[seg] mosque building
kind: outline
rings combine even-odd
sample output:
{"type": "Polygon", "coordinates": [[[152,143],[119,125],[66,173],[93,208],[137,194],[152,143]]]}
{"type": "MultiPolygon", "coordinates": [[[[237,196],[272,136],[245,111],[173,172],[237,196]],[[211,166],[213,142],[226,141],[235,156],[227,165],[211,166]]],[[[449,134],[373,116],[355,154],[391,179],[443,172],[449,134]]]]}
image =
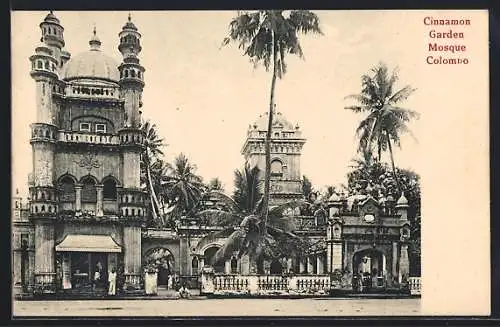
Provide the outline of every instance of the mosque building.
{"type": "MultiPolygon", "coordinates": [[[[158,285],[166,285],[169,275],[176,275],[195,285],[202,270],[229,236],[221,233],[226,227],[183,217],[177,229],[154,229],[146,227],[148,199],[140,184],[140,154],[144,146],[145,137],[140,128],[142,93],[145,83],[145,68],[140,64],[141,35],[129,16],[118,35],[118,49],[122,56],[120,64],[101,50],[101,42],[95,27],[90,39],[89,50],[72,56],[65,47],[64,29],[57,17],[51,11],[40,24],[42,39],[31,58],[31,76],[36,84],[36,120],[31,126],[31,143],[33,151],[33,169],[29,182],[29,204],[25,207],[17,197],[13,198],[13,283],[27,292],[52,293],[90,290],[96,270],[100,270],[103,281],[109,271],[116,270],[120,277],[119,288],[127,292],[142,292],[144,267],[154,267],[158,272],[158,285]]],[[[263,263],[261,274],[280,274],[284,271],[305,274],[325,275],[338,271],[351,277],[359,272],[376,273],[379,288],[396,287],[408,273],[408,252],[409,224],[407,216],[408,202],[403,194],[397,202],[392,199],[382,202],[370,196],[359,198],[355,207],[343,196],[335,194],[326,203],[328,207],[313,214],[299,211],[290,212],[288,219],[295,219],[295,233],[309,239],[313,246],[305,258],[290,257],[263,263]]],[[[301,151],[305,142],[299,126],[289,122],[281,112],[275,112],[271,140],[271,206],[303,198],[300,164],[301,151]]],[[[265,113],[250,126],[242,150],[245,160],[251,165],[257,165],[263,172],[265,165],[265,141],[268,117],[265,113]]],[[[250,271],[248,259],[235,256],[215,268],[216,273],[249,275],[250,271]]]]}

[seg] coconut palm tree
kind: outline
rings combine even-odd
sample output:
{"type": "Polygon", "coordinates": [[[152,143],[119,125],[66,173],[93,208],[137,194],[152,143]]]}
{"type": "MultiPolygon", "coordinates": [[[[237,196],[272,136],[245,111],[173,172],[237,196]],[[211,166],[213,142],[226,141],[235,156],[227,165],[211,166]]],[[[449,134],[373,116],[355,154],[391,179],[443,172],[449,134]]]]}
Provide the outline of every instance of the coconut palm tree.
{"type": "Polygon", "coordinates": [[[186,156],[181,152],[174,160],[174,164],[168,164],[168,173],[164,178],[163,185],[165,188],[166,195],[177,209],[177,213],[186,214],[197,205],[205,188],[201,177],[196,174],[196,165],[192,164],[186,156]]]}
{"type": "Polygon", "coordinates": [[[362,90],[360,94],[347,95],[346,99],[352,99],[358,102],[358,104],[344,107],[357,113],[366,113],[367,115],[360,123],[356,130],[359,140],[358,152],[363,153],[365,158],[370,157],[376,148],[378,160],[380,161],[382,152],[389,150],[393,172],[396,178],[396,171],[393,152],[393,145],[400,147],[400,139],[401,133],[407,133],[414,137],[407,125],[410,120],[420,116],[417,112],[399,106],[400,102],[407,99],[416,89],[408,85],[397,91],[394,91],[395,84],[398,79],[397,69],[394,69],[390,76],[385,63],[381,63],[371,70],[372,75],[362,75],[362,90]]]}
{"type": "MultiPolygon", "coordinates": [[[[227,237],[226,243],[215,253],[211,264],[216,265],[228,259],[236,252],[241,256],[248,254],[255,271],[258,258],[279,258],[284,256],[299,255],[308,249],[308,241],[294,234],[295,226],[293,219],[289,217],[283,217],[283,211],[305,204],[305,201],[294,201],[270,208],[268,214],[268,223],[264,225],[258,214],[261,210],[263,203],[263,195],[259,192],[260,182],[258,178],[259,168],[246,165],[243,169],[235,171],[235,190],[232,198],[219,192],[215,194],[220,202],[224,202],[229,210],[209,209],[197,211],[193,215],[209,225],[227,226],[223,231],[213,233],[207,237],[214,239],[227,237]]],[[[215,192],[207,192],[204,196],[213,197],[215,192]]]]}
{"type": "MultiPolygon", "coordinates": [[[[244,55],[248,56],[255,67],[262,63],[267,71],[272,71],[267,132],[265,143],[265,153],[266,163],[265,168],[264,191],[262,210],[259,214],[263,219],[264,225],[266,224],[269,210],[270,180],[270,146],[275,104],[275,87],[277,78],[282,78],[287,70],[285,55],[289,53],[303,58],[303,52],[298,37],[300,33],[306,34],[311,33],[322,34],[319,24],[319,19],[316,14],[306,10],[294,10],[286,12],[282,10],[262,10],[253,12],[241,12],[229,23],[229,36],[223,40],[223,45],[227,45],[232,41],[239,43],[239,47],[243,49],[244,55]]],[[[265,228],[260,231],[264,232],[265,228]]]]}
{"type": "Polygon", "coordinates": [[[157,128],[155,124],[151,124],[149,120],[140,126],[142,131],[145,135],[145,144],[143,152],[141,154],[141,166],[149,195],[150,199],[152,216],[154,221],[158,221],[162,218],[160,212],[160,203],[157,196],[156,191],[159,185],[158,180],[164,172],[164,170],[159,168],[164,164],[158,162],[163,154],[164,140],[160,138],[157,132],[157,128]],[[153,166],[155,166],[156,174],[157,186],[155,190],[155,185],[152,172],[153,166]]]}

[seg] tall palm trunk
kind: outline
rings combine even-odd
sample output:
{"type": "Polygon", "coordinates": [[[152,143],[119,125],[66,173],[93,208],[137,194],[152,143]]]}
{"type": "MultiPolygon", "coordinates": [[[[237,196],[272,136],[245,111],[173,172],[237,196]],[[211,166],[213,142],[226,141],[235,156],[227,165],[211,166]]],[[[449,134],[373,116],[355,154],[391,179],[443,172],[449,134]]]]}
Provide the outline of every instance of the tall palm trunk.
{"type": "Polygon", "coordinates": [[[151,175],[149,160],[146,163],[146,170],[150,197],[152,205],[151,204],[152,212],[152,213],[154,221],[157,221],[158,217],[157,208],[158,210],[160,209],[157,197],[156,196],[153,186],[151,175]]]}
{"type": "Polygon", "coordinates": [[[269,209],[270,187],[270,176],[271,162],[270,153],[271,139],[273,119],[275,98],[275,89],[277,74],[277,47],[275,41],[275,35],[272,31],[273,62],[273,73],[271,82],[270,97],[269,109],[268,126],[265,143],[265,158],[266,162],[265,169],[265,174],[264,195],[262,211],[262,216],[264,224],[261,231],[263,233],[265,233],[267,224],[268,214],[269,209]]]}
{"type": "Polygon", "coordinates": [[[400,184],[397,175],[394,161],[394,157],[392,147],[391,141],[389,135],[386,130],[388,146],[390,154],[391,162],[394,178],[395,179],[398,191],[401,191],[400,184]]]}

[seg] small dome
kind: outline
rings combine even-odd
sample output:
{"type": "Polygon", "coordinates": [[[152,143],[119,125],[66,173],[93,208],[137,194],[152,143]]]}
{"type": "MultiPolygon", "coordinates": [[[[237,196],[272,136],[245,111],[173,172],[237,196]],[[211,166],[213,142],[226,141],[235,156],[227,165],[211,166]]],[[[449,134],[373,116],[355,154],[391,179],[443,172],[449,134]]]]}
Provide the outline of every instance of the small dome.
{"type": "Polygon", "coordinates": [[[131,15],[129,14],[128,16],[128,20],[124,26],[123,26],[122,30],[131,30],[136,31],[138,30],[136,26],[132,23],[131,19],[131,15]]]}
{"type": "Polygon", "coordinates": [[[408,205],[408,201],[404,194],[404,192],[402,192],[401,197],[398,199],[397,204],[398,205],[408,205]]]}
{"type": "MultiPolygon", "coordinates": [[[[294,130],[294,125],[288,121],[284,115],[280,112],[276,112],[273,116],[273,128],[280,126],[285,130],[294,130]]],[[[261,115],[253,125],[257,127],[255,128],[260,131],[267,131],[268,127],[268,121],[269,113],[267,112],[263,115],[261,115]]]]}
{"type": "Polygon", "coordinates": [[[66,65],[64,79],[87,78],[95,78],[111,80],[117,82],[118,82],[120,78],[118,67],[119,66],[116,60],[102,52],[100,48],[101,43],[94,30],[94,34],[89,42],[90,46],[90,50],[76,55],[68,61],[66,65]]]}
{"type": "Polygon", "coordinates": [[[328,201],[331,202],[337,202],[341,200],[341,199],[338,194],[334,192],[330,197],[328,201]]]}
{"type": "Polygon", "coordinates": [[[58,18],[54,15],[53,11],[50,11],[48,15],[45,17],[44,22],[53,23],[59,24],[60,22],[58,18]]]}

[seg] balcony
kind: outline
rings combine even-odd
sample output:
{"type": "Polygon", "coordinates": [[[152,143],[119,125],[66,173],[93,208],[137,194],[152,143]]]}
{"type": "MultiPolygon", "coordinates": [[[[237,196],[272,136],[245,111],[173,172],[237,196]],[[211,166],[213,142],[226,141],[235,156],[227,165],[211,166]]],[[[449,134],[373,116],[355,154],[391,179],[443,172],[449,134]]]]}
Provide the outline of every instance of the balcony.
{"type": "Polygon", "coordinates": [[[92,133],[84,132],[64,131],[59,133],[58,142],[77,143],[98,144],[111,145],[120,145],[120,140],[117,135],[105,134],[92,133]]]}

